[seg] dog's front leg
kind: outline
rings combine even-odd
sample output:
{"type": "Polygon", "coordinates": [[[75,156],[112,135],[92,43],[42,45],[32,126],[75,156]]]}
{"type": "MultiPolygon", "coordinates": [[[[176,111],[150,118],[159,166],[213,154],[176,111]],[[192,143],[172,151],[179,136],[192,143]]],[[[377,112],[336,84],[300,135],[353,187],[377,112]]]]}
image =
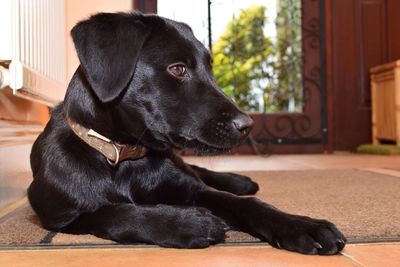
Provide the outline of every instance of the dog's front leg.
{"type": "Polygon", "coordinates": [[[247,232],[264,240],[271,244],[272,246],[298,252],[305,254],[317,254],[326,255],[335,254],[339,252],[344,248],[346,240],[342,233],[337,229],[335,225],[325,220],[318,220],[303,216],[294,215],[282,212],[274,207],[253,197],[240,197],[226,192],[216,191],[201,191],[196,196],[196,205],[202,206],[208,208],[215,214],[224,218],[228,224],[238,226],[242,231],[247,232]]]}
{"type": "Polygon", "coordinates": [[[259,189],[258,184],[251,180],[249,177],[233,173],[227,172],[216,172],[203,168],[193,165],[189,165],[196,173],[201,180],[207,185],[222,191],[226,191],[238,195],[252,195],[256,193],[259,189]]]}
{"type": "Polygon", "coordinates": [[[122,243],[143,243],[156,244],[164,247],[187,248],[202,248],[223,241],[227,227],[225,223],[219,218],[214,216],[207,210],[203,208],[191,207],[178,207],[167,205],[145,206],[139,206],[132,204],[117,204],[102,207],[93,213],[87,213],[83,214],[70,224],[61,230],[62,232],[73,233],[90,233],[101,238],[110,239],[122,243]]]}

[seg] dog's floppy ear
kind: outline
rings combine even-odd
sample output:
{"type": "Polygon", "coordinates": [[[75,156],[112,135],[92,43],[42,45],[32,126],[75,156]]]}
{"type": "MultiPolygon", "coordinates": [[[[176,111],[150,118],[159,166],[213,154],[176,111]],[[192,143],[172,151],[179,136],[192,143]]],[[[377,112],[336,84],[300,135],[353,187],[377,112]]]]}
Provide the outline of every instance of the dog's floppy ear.
{"type": "Polygon", "coordinates": [[[103,102],[107,102],[111,101],[120,95],[129,82],[133,75],[141,48],[150,30],[140,19],[144,15],[138,14],[112,13],[100,13],[80,22],[72,29],[71,34],[82,67],[92,88],[99,99],[103,102]]]}

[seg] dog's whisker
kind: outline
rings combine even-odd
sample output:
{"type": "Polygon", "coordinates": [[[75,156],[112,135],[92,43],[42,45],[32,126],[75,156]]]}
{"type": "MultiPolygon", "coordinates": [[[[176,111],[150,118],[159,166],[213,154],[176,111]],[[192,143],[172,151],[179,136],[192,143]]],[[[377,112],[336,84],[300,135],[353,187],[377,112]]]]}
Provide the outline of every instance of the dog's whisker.
{"type": "MultiPolygon", "coordinates": [[[[191,133],[192,133],[193,126],[189,128],[188,132],[188,136],[191,137],[191,133]]],[[[186,148],[188,142],[189,142],[188,138],[185,138],[185,142],[183,146],[183,148],[186,148]]]]}
{"type": "Polygon", "coordinates": [[[142,133],[137,140],[135,145],[136,147],[139,143],[140,141],[141,143],[141,140],[145,133],[149,128],[147,126],[143,131],[142,133]]]}
{"type": "Polygon", "coordinates": [[[151,127],[155,122],[156,121],[152,121],[148,127],[147,125],[141,134],[140,134],[136,142],[135,146],[137,146],[141,141],[141,140],[146,132],[148,129],[149,131],[149,127],[151,127]]]}

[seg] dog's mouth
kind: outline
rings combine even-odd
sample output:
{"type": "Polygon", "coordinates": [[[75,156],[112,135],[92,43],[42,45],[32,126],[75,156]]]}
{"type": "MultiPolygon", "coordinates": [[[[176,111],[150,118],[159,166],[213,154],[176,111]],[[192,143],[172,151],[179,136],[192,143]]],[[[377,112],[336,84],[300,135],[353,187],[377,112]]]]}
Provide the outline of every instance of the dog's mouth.
{"type": "Polygon", "coordinates": [[[192,150],[197,153],[204,154],[218,154],[230,151],[233,147],[234,146],[221,146],[213,144],[211,144],[208,142],[201,140],[197,138],[191,138],[180,136],[169,136],[168,139],[169,143],[175,148],[180,150],[183,149],[187,148],[192,150]]]}
{"type": "Polygon", "coordinates": [[[254,122],[246,115],[240,114],[233,119],[230,117],[224,120],[209,120],[205,123],[198,126],[194,125],[190,128],[181,127],[172,131],[164,132],[157,131],[158,135],[165,145],[168,145],[168,147],[182,150],[186,148],[200,154],[220,154],[231,150],[241,144],[245,140],[249,133],[254,122]]]}

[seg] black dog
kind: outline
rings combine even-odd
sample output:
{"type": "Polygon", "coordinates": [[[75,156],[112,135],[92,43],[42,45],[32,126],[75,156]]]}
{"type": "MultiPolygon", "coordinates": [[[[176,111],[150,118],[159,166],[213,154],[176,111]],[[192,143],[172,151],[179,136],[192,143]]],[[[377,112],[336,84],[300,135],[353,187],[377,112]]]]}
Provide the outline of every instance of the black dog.
{"type": "Polygon", "coordinates": [[[186,164],[174,153],[174,149],[189,148],[202,153],[215,153],[229,150],[245,138],[252,127],[253,121],[238,109],[218,88],[211,73],[210,54],[195,37],[187,25],[152,15],[103,13],[79,23],[71,31],[81,64],[70,82],[64,102],[54,109],[49,123],[32,148],[31,163],[34,179],[28,190],[30,203],[46,229],[71,233],[90,233],[100,237],[123,243],[143,242],[167,247],[188,248],[201,248],[223,241],[228,226],[254,235],[276,247],[308,254],[335,254],[343,249],[346,239],[331,222],[285,213],[253,197],[238,197],[258,191],[258,186],[247,177],[229,173],[218,173],[186,164]]]}

